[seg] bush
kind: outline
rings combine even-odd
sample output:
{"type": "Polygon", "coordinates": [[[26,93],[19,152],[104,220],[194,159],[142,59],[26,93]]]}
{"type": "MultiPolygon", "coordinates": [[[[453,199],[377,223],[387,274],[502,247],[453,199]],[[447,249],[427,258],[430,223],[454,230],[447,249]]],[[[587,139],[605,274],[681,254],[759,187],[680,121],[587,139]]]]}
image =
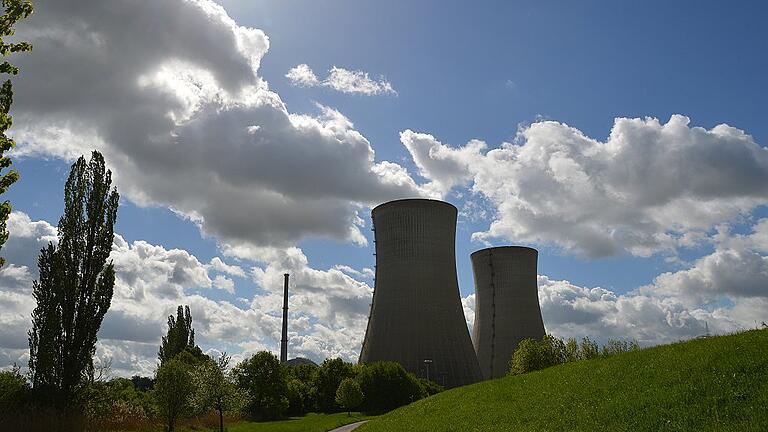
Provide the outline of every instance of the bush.
{"type": "Polygon", "coordinates": [[[287,392],[286,374],[282,365],[275,355],[266,351],[261,351],[237,365],[232,372],[236,385],[247,395],[245,409],[246,414],[254,420],[279,419],[289,407],[289,402],[286,396],[287,392]]]}
{"type": "Polygon", "coordinates": [[[578,343],[575,338],[569,338],[565,344],[565,362],[573,362],[579,360],[579,347],[578,343]]]}
{"type": "Polygon", "coordinates": [[[19,369],[16,365],[12,370],[9,370],[0,372],[0,419],[4,418],[9,414],[14,412],[27,403],[30,389],[26,379],[21,374],[19,369]]]}
{"type": "Polygon", "coordinates": [[[433,381],[422,378],[418,378],[418,382],[425,392],[427,396],[431,396],[438,393],[444,391],[444,387],[433,381]]]}
{"type": "Polygon", "coordinates": [[[134,418],[144,420],[149,419],[155,408],[149,393],[136,391],[132,381],[124,378],[116,378],[106,382],[97,381],[89,383],[84,389],[82,394],[84,413],[89,420],[102,423],[107,422],[121,424],[121,419],[134,418]]]}
{"type": "Polygon", "coordinates": [[[597,343],[593,341],[588,337],[584,337],[582,340],[579,355],[579,360],[587,360],[595,358],[599,356],[599,351],[597,343]]]}
{"type": "Polygon", "coordinates": [[[333,359],[326,359],[315,371],[313,378],[313,383],[317,393],[317,409],[323,412],[335,412],[339,411],[338,407],[335,402],[336,392],[341,382],[346,378],[354,378],[353,365],[345,362],[339,358],[333,359]]]}
{"type": "Polygon", "coordinates": [[[362,410],[371,413],[382,413],[410,403],[427,396],[427,392],[422,386],[414,375],[407,372],[402,365],[396,362],[374,362],[362,366],[358,375],[357,380],[364,395],[362,410]]]}
{"type": "Polygon", "coordinates": [[[539,341],[532,339],[525,339],[520,343],[515,351],[509,364],[509,373],[513,375],[526,373],[542,369],[564,363],[567,358],[565,344],[561,339],[557,339],[550,335],[546,335],[539,341]]]}
{"type": "Polygon", "coordinates": [[[619,340],[609,339],[607,343],[603,347],[602,352],[602,356],[606,357],[609,356],[637,350],[639,349],[639,345],[637,341],[634,340],[630,342],[619,340]]]}

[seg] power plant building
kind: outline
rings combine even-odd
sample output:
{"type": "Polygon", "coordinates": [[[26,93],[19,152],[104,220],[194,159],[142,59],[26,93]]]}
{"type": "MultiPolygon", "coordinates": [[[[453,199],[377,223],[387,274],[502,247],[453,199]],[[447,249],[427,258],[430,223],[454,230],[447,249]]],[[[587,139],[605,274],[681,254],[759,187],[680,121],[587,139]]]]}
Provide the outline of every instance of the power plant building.
{"type": "Polygon", "coordinates": [[[421,377],[428,378],[450,388],[480,381],[482,377],[466,324],[458,286],[455,257],[455,242],[457,210],[453,205],[440,201],[424,199],[407,199],[385,203],[372,210],[376,259],[375,284],[370,315],[360,357],[360,363],[380,361],[397,361],[407,370],[421,377]]]}
{"type": "Polygon", "coordinates": [[[482,374],[485,380],[505,376],[512,355],[519,343],[526,338],[541,339],[545,334],[538,297],[537,276],[537,250],[527,247],[508,246],[483,249],[475,252],[471,256],[476,294],[475,317],[473,331],[473,342],[482,374]]]}

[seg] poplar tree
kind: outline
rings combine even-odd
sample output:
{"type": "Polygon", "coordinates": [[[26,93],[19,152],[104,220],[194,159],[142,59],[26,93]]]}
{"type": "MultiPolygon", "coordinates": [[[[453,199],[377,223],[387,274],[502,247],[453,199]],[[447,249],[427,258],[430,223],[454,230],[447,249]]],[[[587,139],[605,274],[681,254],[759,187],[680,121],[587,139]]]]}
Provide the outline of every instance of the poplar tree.
{"type": "Polygon", "coordinates": [[[113,263],[107,262],[112,247],[119,196],[116,189],[111,187],[111,172],[106,169],[102,155],[95,150],[88,163],[82,156],[73,164],[64,191],[65,211],[58,224],[58,244],[51,243],[41,251],[38,261],[40,278],[33,282],[33,294],[37,304],[32,314],[32,328],[29,334],[30,357],[29,364],[32,385],[35,390],[41,390],[38,394],[51,397],[56,405],[70,406],[77,401],[77,394],[82,385],[93,373],[93,358],[98,331],[111,303],[115,278],[113,263]]]}
{"type": "Polygon", "coordinates": [[[195,347],[194,332],[190,310],[188,306],[183,307],[179,305],[177,311],[177,316],[170,315],[168,318],[168,330],[166,336],[163,336],[160,348],[158,353],[158,357],[161,363],[172,358],[183,351],[196,352],[195,347]]]}
{"type": "MultiPolygon", "coordinates": [[[[4,154],[15,146],[15,141],[6,135],[6,131],[12,126],[12,118],[9,113],[13,98],[12,84],[10,78],[0,86],[0,194],[5,193],[11,185],[17,181],[19,176],[17,171],[11,170],[4,173],[2,172],[11,166],[12,160],[4,154]]],[[[0,54],[3,58],[12,53],[31,51],[32,45],[26,42],[6,43],[6,37],[14,35],[15,31],[13,27],[17,21],[27,18],[33,12],[33,7],[30,1],[24,0],[1,0],[4,11],[0,19],[0,54]]],[[[0,204],[0,249],[8,239],[7,221],[12,209],[10,202],[6,200],[0,204]]],[[[4,60],[0,65],[0,74],[17,75],[19,68],[4,60]]],[[[0,266],[4,265],[4,259],[0,256],[0,266]]]]}

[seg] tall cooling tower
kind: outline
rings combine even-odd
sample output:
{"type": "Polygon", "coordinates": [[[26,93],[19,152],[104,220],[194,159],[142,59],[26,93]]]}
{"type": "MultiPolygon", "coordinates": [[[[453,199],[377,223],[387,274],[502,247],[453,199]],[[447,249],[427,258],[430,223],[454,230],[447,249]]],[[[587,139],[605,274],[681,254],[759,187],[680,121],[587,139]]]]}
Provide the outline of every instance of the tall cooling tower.
{"type": "Polygon", "coordinates": [[[480,381],[481,375],[464,317],[457,280],[455,257],[455,238],[457,210],[453,205],[440,201],[421,199],[407,199],[385,203],[372,210],[376,257],[375,287],[371,311],[360,358],[361,363],[380,361],[397,361],[417,376],[431,379],[447,387],[455,387],[480,381]]]}
{"type": "Polygon", "coordinates": [[[483,249],[475,252],[471,255],[475,283],[476,299],[473,341],[481,371],[485,379],[492,379],[505,375],[512,355],[520,341],[526,338],[541,339],[545,333],[538,297],[537,280],[537,250],[527,247],[507,246],[483,249]]]}

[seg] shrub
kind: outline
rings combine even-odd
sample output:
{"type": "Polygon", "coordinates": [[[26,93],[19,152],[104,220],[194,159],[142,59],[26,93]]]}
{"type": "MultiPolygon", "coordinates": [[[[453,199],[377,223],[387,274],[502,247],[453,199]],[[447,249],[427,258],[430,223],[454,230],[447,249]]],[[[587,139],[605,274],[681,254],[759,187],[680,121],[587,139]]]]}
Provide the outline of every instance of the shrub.
{"type": "Polygon", "coordinates": [[[13,370],[9,370],[0,372],[0,419],[4,418],[9,414],[17,410],[27,402],[30,388],[25,378],[20,372],[18,366],[14,366],[13,370]]]}
{"type": "Polygon", "coordinates": [[[588,337],[584,337],[582,340],[579,355],[579,360],[587,360],[595,358],[599,356],[599,352],[597,343],[593,341],[588,337]]]}
{"type": "Polygon", "coordinates": [[[563,341],[550,335],[546,335],[539,341],[532,339],[525,339],[520,343],[515,351],[509,364],[509,374],[516,375],[542,369],[564,363],[567,357],[566,352],[566,347],[563,341]]]}
{"type": "Polygon", "coordinates": [[[357,380],[364,395],[363,403],[361,408],[366,412],[375,413],[385,412],[410,403],[416,400],[426,397],[427,393],[414,375],[409,373],[398,362],[374,362],[362,366],[358,375],[357,380]]]}
{"type": "Polygon", "coordinates": [[[613,339],[609,339],[607,343],[603,347],[602,351],[602,355],[606,357],[627,352],[639,350],[640,348],[638,342],[634,340],[630,342],[619,340],[613,339]]]}
{"type": "Polygon", "coordinates": [[[571,362],[578,361],[580,357],[579,354],[579,347],[578,343],[575,338],[569,338],[565,344],[565,362],[571,362]]]}
{"type": "Polygon", "coordinates": [[[418,378],[418,382],[425,392],[427,396],[431,396],[438,393],[445,391],[443,387],[434,381],[428,380],[424,378],[418,378]]]}

